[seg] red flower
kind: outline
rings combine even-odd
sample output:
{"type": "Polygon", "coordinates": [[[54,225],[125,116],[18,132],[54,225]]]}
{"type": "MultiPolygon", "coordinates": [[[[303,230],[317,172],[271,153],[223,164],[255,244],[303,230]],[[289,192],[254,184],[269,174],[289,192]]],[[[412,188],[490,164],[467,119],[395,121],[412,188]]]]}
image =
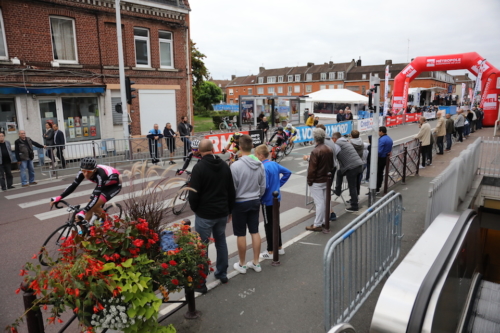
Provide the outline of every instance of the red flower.
{"type": "Polygon", "coordinates": [[[57,319],[59,323],[64,323],[62,322],[64,321],[59,318],[57,319]]]}
{"type": "Polygon", "coordinates": [[[165,263],[162,263],[161,266],[163,269],[167,269],[168,267],[169,266],[165,263]]]}
{"type": "Polygon", "coordinates": [[[137,247],[142,247],[144,243],[144,241],[140,239],[137,239],[133,241],[132,244],[137,247]]]}
{"type": "Polygon", "coordinates": [[[21,269],[23,270],[20,270],[20,274],[18,275],[23,276],[28,274],[28,273],[25,269],[21,269]]]}
{"type": "Polygon", "coordinates": [[[19,288],[17,289],[16,289],[15,293],[18,294],[20,293],[21,289],[19,288]]]}
{"type": "Polygon", "coordinates": [[[177,285],[179,285],[179,281],[177,279],[173,279],[172,281],[171,279],[172,284],[177,285]]]}
{"type": "Polygon", "coordinates": [[[76,315],[77,312],[78,314],[79,308],[77,307],[76,308],[75,307],[73,311],[76,315]]]}
{"type": "Polygon", "coordinates": [[[170,260],[169,263],[171,266],[176,266],[177,265],[176,261],[172,260],[170,260]]]}

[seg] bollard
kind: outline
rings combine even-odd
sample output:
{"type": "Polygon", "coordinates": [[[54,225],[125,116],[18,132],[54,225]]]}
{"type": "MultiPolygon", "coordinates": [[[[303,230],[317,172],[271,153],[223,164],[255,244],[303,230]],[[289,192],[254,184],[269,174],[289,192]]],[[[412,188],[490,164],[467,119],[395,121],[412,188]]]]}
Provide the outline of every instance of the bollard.
{"type": "Polygon", "coordinates": [[[327,176],[327,181],[326,196],[325,201],[326,199],[325,210],[325,221],[322,233],[330,233],[330,215],[331,195],[331,190],[333,178],[331,172],[329,172],[327,176]]]}
{"type": "Polygon", "coordinates": [[[280,207],[280,203],[278,199],[279,193],[278,191],[273,191],[273,226],[272,224],[273,231],[273,257],[272,266],[280,266],[279,253],[279,249],[280,227],[280,215],[279,211],[280,207]]]}
{"type": "MultiPolygon", "coordinates": [[[[28,333],[44,333],[44,326],[42,314],[39,308],[37,310],[33,310],[27,311],[26,316],[26,322],[28,329],[28,333]]],[[[24,306],[26,310],[31,308],[36,300],[36,295],[34,295],[33,290],[29,289],[27,284],[23,282],[21,285],[21,289],[24,291],[23,296],[23,300],[24,306]]]]}
{"type": "Polygon", "coordinates": [[[402,184],[405,184],[406,180],[407,161],[407,152],[408,154],[407,146],[404,146],[403,163],[403,171],[402,180],[402,184]]]}
{"type": "Polygon", "coordinates": [[[385,173],[384,182],[384,194],[387,194],[388,188],[389,169],[390,157],[390,152],[386,157],[385,173]]]}
{"type": "Polygon", "coordinates": [[[190,288],[189,289],[185,288],[185,296],[187,303],[188,307],[188,311],[183,315],[187,319],[196,319],[200,317],[201,313],[201,312],[196,310],[195,298],[195,294],[194,289],[190,288]]]}

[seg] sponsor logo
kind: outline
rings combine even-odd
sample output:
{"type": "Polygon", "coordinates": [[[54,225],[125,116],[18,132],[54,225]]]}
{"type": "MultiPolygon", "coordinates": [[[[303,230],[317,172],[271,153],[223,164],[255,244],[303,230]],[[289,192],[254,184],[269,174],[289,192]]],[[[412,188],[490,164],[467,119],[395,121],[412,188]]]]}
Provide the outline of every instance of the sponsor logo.
{"type": "Polygon", "coordinates": [[[498,77],[497,80],[496,85],[496,89],[500,89],[500,77],[498,77]]]}
{"type": "Polygon", "coordinates": [[[427,59],[427,67],[434,67],[435,65],[435,59],[427,59]]]}
{"type": "Polygon", "coordinates": [[[412,65],[408,65],[401,73],[407,77],[412,77],[417,72],[412,65]]]}
{"type": "Polygon", "coordinates": [[[426,66],[428,67],[432,67],[446,65],[452,65],[461,64],[462,62],[462,58],[449,58],[447,59],[427,59],[427,63],[426,66]]]}

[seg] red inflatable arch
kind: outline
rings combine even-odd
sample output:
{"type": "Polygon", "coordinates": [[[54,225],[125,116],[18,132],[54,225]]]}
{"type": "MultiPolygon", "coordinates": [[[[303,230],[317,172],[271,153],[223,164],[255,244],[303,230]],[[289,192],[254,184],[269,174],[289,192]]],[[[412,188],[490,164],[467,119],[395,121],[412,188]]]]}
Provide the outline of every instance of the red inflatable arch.
{"type": "MultiPolygon", "coordinates": [[[[407,105],[408,91],[410,82],[418,76],[421,72],[428,71],[441,71],[466,69],[477,76],[480,64],[485,59],[475,52],[469,53],[423,57],[417,57],[398,74],[394,80],[394,86],[392,104],[392,110],[406,109],[407,105]]],[[[481,91],[481,106],[484,112],[484,119],[483,124],[486,126],[493,126],[498,117],[498,101],[497,97],[500,92],[500,72],[486,60],[482,74],[481,91]]]]}

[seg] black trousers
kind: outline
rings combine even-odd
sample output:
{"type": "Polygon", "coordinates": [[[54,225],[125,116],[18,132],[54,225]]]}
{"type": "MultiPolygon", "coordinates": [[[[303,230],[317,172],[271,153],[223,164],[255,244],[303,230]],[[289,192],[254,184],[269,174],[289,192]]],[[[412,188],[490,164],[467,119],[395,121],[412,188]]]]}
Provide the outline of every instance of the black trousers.
{"type": "Polygon", "coordinates": [[[444,144],[444,136],[438,136],[437,139],[436,143],[438,148],[438,153],[443,154],[444,144]]]}
{"type": "Polygon", "coordinates": [[[464,126],[460,127],[456,127],[456,130],[458,134],[459,138],[458,137],[459,142],[463,142],[464,126]]]}
{"type": "Polygon", "coordinates": [[[340,170],[337,176],[337,180],[335,192],[337,193],[341,193],[342,180],[345,175],[347,180],[350,198],[350,203],[351,207],[355,208],[359,208],[358,205],[358,194],[357,185],[359,177],[363,170],[363,166],[359,165],[361,166],[345,171],[342,175],[340,170]]]}
{"type": "Polygon", "coordinates": [[[59,160],[61,161],[63,169],[64,168],[66,168],[66,161],[64,157],[63,150],[63,148],[61,147],[56,147],[55,150],[55,152],[59,160]]]}
{"type": "Polygon", "coordinates": [[[2,190],[4,190],[12,186],[13,182],[13,178],[11,170],[11,165],[10,163],[6,163],[4,164],[0,164],[0,186],[2,190]],[[7,185],[5,182],[5,177],[7,181],[7,185]]]}
{"type": "MultiPolygon", "coordinates": [[[[262,205],[262,211],[264,219],[264,223],[265,231],[267,242],[267,250],[268,252],[273,251],[273,206],[268,206],[262,205]]],[[[282,245],[281,228],[279,228],[279,247],[283,246],[282,245]]]]}
{"type": "Polygon", "coordinates": [[[432,145],[429,145],[425,146],[421,146],[421,156],[422,164],[421,164],[424,168],[426,165],[427,161],[429,161],[429,164],[432,164],[432,145]]]}
{"type": "Polygon", "coordinates": [[[150,140],[149,143],[149,149],[152,160],[153,165],[154,164],[158,163],[158,141],[156,140],[150,140]]]}
{"type": "Polygon", "coordinates": [[[378,157],[377,170],[377,181],[376,192],[379,192],[381,188],[384,178],[384,173],[387,161],[387,158],[385,157],[378,157]]]}

